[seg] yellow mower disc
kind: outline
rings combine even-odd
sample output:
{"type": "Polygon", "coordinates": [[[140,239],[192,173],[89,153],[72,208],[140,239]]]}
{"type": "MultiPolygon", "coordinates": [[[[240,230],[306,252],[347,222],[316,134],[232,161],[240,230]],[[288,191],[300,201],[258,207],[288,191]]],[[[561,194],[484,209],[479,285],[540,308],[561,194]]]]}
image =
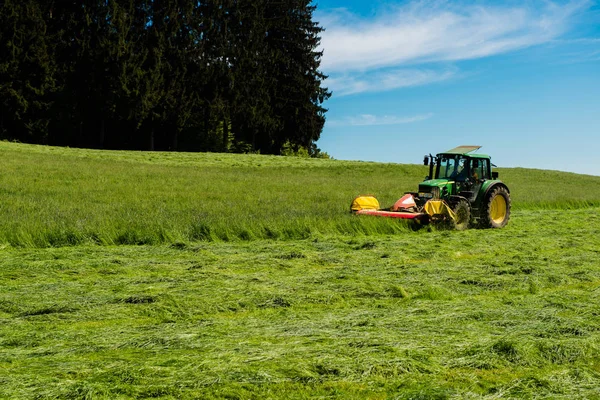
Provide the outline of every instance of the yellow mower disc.
{"type": "Polygon", "coordinates": [[[351,204],[351,211],[368,210],[380,210],[380,205],[378,201],[374,196],[370,195],[361,195],[354,198],[351,204]]]}

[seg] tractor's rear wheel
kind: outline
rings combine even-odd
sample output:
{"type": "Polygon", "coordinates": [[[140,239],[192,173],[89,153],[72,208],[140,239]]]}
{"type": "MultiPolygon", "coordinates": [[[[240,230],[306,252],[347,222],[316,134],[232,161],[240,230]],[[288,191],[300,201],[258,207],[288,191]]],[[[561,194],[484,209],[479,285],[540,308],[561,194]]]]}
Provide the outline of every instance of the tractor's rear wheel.
{"type": "Polygon", "coordinates": [[[465,199],[461,199],[457,201],[453,208],[453,212],[454,212],[456,216],[455,227],[458,230],[465,230],[469,227],[469,223],[471,218],[471,210],[469,202],[465,199]]]}
{"type": "Polygon", "coordinates": [[[510,195],[506,188],[502,186],[498,186],[489,193],[484,201],[482,212],[480,219],[480,225],[485,228],[503,228],[508,222],[510,217],[511,203],[510,195]]]}

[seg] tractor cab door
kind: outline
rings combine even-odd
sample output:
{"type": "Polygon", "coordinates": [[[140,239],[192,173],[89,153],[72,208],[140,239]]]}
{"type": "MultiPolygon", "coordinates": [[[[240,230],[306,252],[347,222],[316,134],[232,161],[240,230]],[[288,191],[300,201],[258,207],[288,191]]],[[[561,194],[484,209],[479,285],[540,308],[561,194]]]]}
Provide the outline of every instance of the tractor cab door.
{"type": "Polygon", "coordinates": [[[471,177],[473,196],[471,200],[474,202],[476,200],[482,186],[483,182],[491,178],[489,175],[490,167],[488,159],[471,159],[470,165],[471,177]]]}
{"type": "Polygon", "coordinates": [[[482,185],[485,180],[490,179],[489,172],[489,160],[473,158],[468,161],[468,178],[461,186],[459,191],[461,195],[467,198],[471,202],[475,202],[482,185]]]}

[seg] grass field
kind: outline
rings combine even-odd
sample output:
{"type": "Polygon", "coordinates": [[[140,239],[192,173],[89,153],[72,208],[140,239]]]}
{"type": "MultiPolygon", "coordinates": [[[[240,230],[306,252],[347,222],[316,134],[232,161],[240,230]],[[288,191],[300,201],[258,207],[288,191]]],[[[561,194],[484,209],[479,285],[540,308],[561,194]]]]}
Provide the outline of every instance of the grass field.
{"type": "MultiPolygon", "coordinates": [[[[0,142],[0,242],[23,247],[44,247],[83,244],[154,244],[196,241],[221,241],[263,239],[303,239],[315,234],[361,235],[404,232],[407,226],[389,220],[355,218],[347,212],[352,198],[359,194],[374,193],[383,205],[390,205],[406,191],[414,191],[427,173],[427,167],[417,165],[385,164],[253,155],[125,152],[65,149],[0,142]]],[[[540,170],[500,169],[500,177],[510,186],[515,210],[567,209],[595,206],[600,208],[600,177],[540,170]]]]}
{"type": "Polygon", "coordinates": [[[514,211],[509,225],[503,230],[412,231],[394,221],[352,217],[346,211],[354,195],[372,191],[387,205],[418,183],[426,173],[422,166],[297,159],[251,155],[134,153],[49,148],[0,142],[0,398],[172,399],[353,398],[443,399],[450,398],[600,398],[600,236],[600,178],[548,171],[504,169],[499,172],[512,191],[514,211]]]}

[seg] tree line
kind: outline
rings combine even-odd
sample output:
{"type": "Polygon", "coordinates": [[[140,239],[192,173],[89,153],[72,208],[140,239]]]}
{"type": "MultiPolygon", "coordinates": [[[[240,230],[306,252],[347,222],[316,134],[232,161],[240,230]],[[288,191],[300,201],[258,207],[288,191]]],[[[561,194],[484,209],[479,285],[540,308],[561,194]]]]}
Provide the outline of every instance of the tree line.
{"type": "Polygon", "coordinates": [[[0,138],[31,143],[113,149],[257,152],[275,155],[290,149],[302,149],[314,156],[320,152],[314,143],[319,139],[325,120],[324,102],[332,95],[322,84],[326,78],[319,69],[322,54],[317,50],[323,28],[312,19],[315,7],[307,0],[0,0],[0,138]]]}

